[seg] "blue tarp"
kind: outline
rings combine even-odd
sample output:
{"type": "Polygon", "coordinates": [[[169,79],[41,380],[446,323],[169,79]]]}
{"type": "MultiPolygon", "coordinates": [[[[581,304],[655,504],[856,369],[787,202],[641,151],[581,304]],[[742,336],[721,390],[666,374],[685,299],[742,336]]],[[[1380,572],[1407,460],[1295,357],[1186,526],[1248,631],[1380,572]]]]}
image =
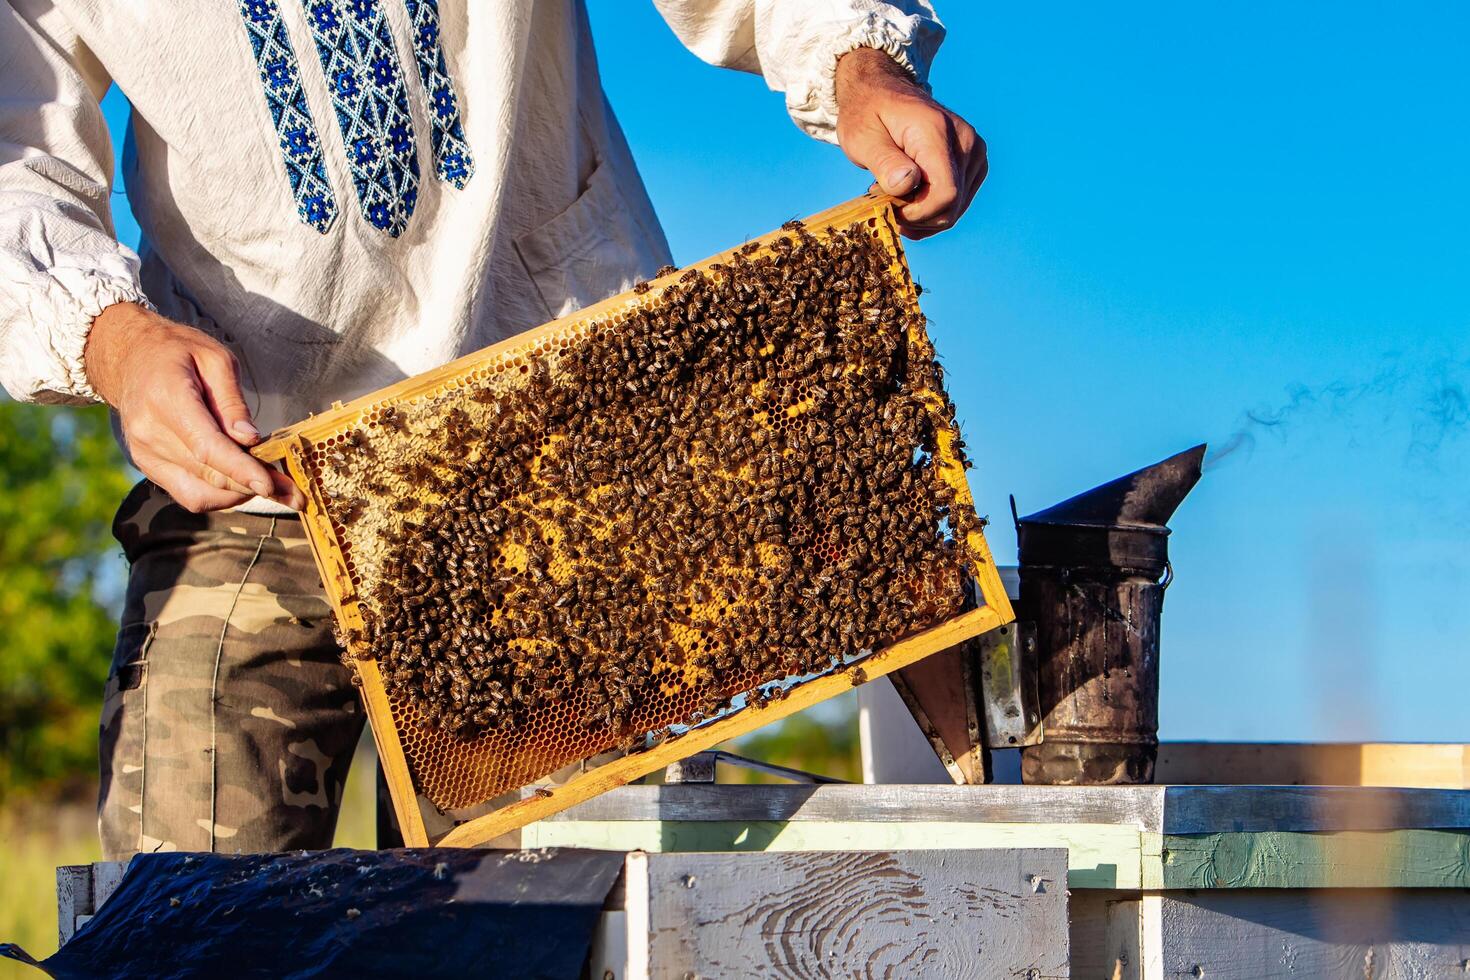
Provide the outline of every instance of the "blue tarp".
{"type": "Polygon", "coordinates": [[[574,979],[581,975],[598,918],[623,862],[622,853],[561,849],[504,852],[454,849],[337,850],[272,855],[160,854],[134,857],[116,892],[57,954],[38,964],[16,946],[0,946],[0,953],[35,965],[57,978],[145,976],[163,978],[312,977],[501,977],[574,979]]]}

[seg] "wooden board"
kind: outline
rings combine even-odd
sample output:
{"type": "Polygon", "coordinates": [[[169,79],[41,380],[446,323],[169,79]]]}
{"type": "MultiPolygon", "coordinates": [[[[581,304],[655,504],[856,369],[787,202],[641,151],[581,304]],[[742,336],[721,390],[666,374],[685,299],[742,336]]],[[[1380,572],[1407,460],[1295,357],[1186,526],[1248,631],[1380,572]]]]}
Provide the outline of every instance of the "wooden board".
{"type": "Polygon", "coordinates": [[[647,889],[628,889],[629,902],[640,894],[647,899],[648,977],[678,980],[688,977],[812,977],[1059,978],[1068,976],[1066,853],[1059,850],[856,852],[816,854],[656,854],[646,856],[647,889]]]}
{"type": "Polygon", "coordinates": [[[1072,888],[1143,888],[1145,869],[1156,869],[1160,838],[1126,826],[1078,824],[996,823],[866,823],[814,822],[786,823],[714,822],[646,824],[641,823],[564,821],[533,824],[521,829],[524,847],[572,847],[622,851],[641,850],[653,853],[706,852],[813,852],[859,850],[1063,849],[1069,852],[1067,885],[1072,888]]]}
{"type": "Polygon", "coordinates": [[[850,785],[743,785],[628,786],[578,806],[555,819],[632,821],[649,820],[758,820],[888,822],[925,821],[1078,823],[1122,823],[1153,832],[1187,835],[1237,831],[1301,831],[1429,829],[1470,829],[1470,791],[1377,788],[1220,786],[1200,787],[1128,786],[1070,787],[1060,786],[850,785]]]}
{"type": "Polygon", "coordinates": [[[1069,937],[1072,977],[1088,980],[1131,980],[1138,977],[1142,960],[1141,899],[1135,891],[1079,890],[1069,896],[1069,937]]]}
{"type": "Polygon", "coordinates": [[[1308,897],[1289,891],[1266,892],[1219,892],[1160,896],[1159,970],[1142,974],[1147,979],[1208,977],[1212,980],[1365,980],[1422,980],[1465,976],[1470,955],[1470,894],[1438,891],[1316,891],[1308,897]]]}
{"type": "Polygon", "coordinates": [[[971,671],[970,644],[963,645],[938,653],[890,675],[893,685],[943,765],[956,783],[981,784],[987,781],[978,714],[971,671]]]}
{"type": "Polygon", "coordinates": [[[1470,888],[1470,830],[1407,829],[1394,831],[1342,831],[1330,833],[1266,832],[1163,837],[1161,856],[1161,875],[1156,888],[1470,888]]]}
{"type": "Polygon", "coordinates": [[[1161,744],[1155,774],[1157,783],[1186,784],[1330,785],[1470,789],[1470,746],[1459,744],[1409,743],[1258,743],[1168,742],[1161,744]]]}

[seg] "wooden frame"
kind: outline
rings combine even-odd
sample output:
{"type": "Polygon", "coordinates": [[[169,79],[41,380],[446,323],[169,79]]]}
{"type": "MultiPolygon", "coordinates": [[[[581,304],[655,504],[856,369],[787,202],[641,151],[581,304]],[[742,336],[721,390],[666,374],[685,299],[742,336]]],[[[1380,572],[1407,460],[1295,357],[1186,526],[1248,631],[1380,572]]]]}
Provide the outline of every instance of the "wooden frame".
{"type": "MultiPolygon", "coordinates": [[[[879,677],[1014,620],[1013,612],[983,534],[976,530],[964,542],[973,560],[971,571],[983,605],[876,652],[857,663],[794,686],[785,699],[731,711],[651,750],[618,759],[488,814],[467,820],[432,842],[378,666],[370,655],[358,661],[364,700],[385,777],[406,846],[481,844],[612,788],[658,770],[679,759],[811,706],[867,679],[879,677]]],[[[734,249],[653,281],[643,294],[626,293],[373,393],[276,432],[251,452],[262,461],[281,462],[308,499],[303,522],[334,613],[349,635],[364,625],[342,546],[306,460],[314,445],[354,425],[371,407],[420,397],[547,339],[581,329],[657,297],[690,269],[704,270],[731,257],[734,249]]],[[[897,278],[909,288],[909,305],[916,307],[917,299],[903,259],[891,197],[863,196],[808,218],[804,224],[820,236],[824,229],[865,222],[889,249],[897,278]]],[[[958,461],[955,430],[940,424],[936,433],[938,470],[962,503],[973,503],[962,465],[958,461]]],[[[771,251],[774,242],[791,234],[782,229],[752,242],[756,256],[771,251]]],[[[931,409],[939,411],[938,394],[931,393],[931,409]]]]}

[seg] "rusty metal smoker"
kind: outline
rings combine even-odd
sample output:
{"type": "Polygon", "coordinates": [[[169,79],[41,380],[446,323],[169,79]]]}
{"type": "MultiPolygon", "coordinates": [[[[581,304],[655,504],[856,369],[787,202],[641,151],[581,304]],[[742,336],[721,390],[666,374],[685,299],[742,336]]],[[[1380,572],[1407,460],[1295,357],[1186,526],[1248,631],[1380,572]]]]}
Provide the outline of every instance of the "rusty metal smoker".
{"type": "Polygon", "coordinates": [[[1163,598],[1172,575],[1167,555],[1168,520],[1199,479],[1206,446],[1200,445],[1016,521],[1019,541],[1020,583],[1019,619],[1035,624],[1035,659],[1043,735],[1040,742],[1022,748],[1022,778],[1026,783],[1107,784],[1151,782],[1157,753],[1160,626],[1163,598]]]}

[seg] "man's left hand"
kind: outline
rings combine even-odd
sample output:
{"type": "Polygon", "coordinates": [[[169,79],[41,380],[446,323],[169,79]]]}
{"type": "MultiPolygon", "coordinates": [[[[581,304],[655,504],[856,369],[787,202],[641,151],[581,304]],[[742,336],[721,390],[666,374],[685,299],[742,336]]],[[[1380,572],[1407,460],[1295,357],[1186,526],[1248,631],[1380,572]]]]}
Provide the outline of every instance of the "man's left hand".
{"type": "Polygon", "coordinates": [[[963,118],[936,102],[898,63],[882,50],[861,47],[842,56],[836,69],[837,133],[840,146],[852,162],[872,172],[880,190],[907,201],[897,209],[904,236],[922,239],[952,226],[965,211],[988,173],[986,144],[963,118]]]}

